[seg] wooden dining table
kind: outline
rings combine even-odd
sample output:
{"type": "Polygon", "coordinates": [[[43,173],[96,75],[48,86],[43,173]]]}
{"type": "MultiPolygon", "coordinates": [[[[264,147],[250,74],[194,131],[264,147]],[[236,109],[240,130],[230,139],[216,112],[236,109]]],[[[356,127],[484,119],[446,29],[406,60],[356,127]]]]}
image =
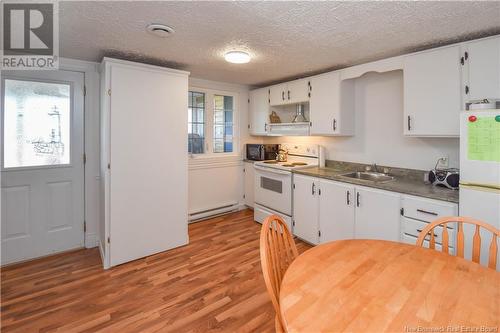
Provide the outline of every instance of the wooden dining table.
{"type": "Polygon", "coordinates": [[[280,297],[281,313],[287,332],[476,332],[500,332],[500,273],[470,261],[434,250],[396,242],[373,240],[343,240],[327,243],[311,248],[295,259],[287,270],[282,282],[280,297]]]}

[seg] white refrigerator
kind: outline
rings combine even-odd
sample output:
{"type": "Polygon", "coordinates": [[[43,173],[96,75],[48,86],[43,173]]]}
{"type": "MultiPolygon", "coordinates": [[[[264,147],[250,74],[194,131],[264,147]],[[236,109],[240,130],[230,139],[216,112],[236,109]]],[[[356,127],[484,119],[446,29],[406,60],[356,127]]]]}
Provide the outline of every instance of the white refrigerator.
{"type": "MultiPolygon", "coordinates": [[[[461,112],[460,127],[460,189],[459,210],[460,216],[469,216],[483,221],[500,229],[500,109],[490,109],[488,110],[473,110],[461,112]]],[[[481,235],[481,264],[486,266],[491,238],[491,233],[483,231],[481,235]]],[[[464,226],[465,236],[465,258],[471,258],[472,239],[474,232],[474,226],[464,226]]],[[[500,270],[500,260],[497,264],[497,270],[500,270]]],[[[500,257],[500,252],[496,258],[500,257]]]]}

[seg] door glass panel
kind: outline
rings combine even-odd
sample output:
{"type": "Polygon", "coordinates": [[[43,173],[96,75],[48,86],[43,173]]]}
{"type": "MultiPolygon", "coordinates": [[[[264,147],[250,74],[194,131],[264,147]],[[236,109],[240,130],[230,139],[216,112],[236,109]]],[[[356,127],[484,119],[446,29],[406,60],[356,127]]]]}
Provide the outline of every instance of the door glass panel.
{"type": "Polygon", "coordinates": [[[4,168],[59,165],[70,163],[70,124],[71,88],[68,84],[28,81],[5,79],[4,84],[4,127],[4,168]]]}

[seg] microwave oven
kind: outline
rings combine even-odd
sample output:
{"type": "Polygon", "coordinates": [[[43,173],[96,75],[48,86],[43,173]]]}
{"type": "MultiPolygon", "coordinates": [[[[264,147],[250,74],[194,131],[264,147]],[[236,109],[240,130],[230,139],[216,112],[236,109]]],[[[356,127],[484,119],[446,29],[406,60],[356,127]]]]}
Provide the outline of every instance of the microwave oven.
{"type": "Polygon", "coordinates": [[[259,161],[268,160],[275,160],[280,146],[279,144],[246,144],[246,159],[249,160],[259,161]]]}

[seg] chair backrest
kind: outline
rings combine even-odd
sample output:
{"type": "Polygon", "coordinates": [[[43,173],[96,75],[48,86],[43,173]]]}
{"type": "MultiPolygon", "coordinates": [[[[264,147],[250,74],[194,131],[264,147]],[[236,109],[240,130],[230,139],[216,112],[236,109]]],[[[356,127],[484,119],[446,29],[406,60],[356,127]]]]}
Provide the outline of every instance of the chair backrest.
{"type": "Polygon", "coordinates": [[[449,223],[457,223],[456,250],[457,256],[464,258],[464,238],[463,223],[475,225],[475,231],[473,236],[472,253],[472,261],[479,263],[480,259],[481,245],[480,228],[483,228],[492,233],[492,239],[489,248],[489,254],[488,267],[496,270],[497,258],[497,253],[498,249],[497,244],[497,239],[500,235],[500,230],[484,222],[468,217],[444,217],[434,221],[422,230],[417,240],[417,246],[423,246],[423,243],[429,233],[430,235],[429,244],[429,248],[435,249],[435,239],[437,236],[434,231],[434,228],[438,226],[442,226],[442,252],[449,253],[449,235],[447,225],[449,223]]]}
{"type": "Polygon", "coordinates": [[[287,269],[294,259],[298,256],[298,252],[291,234],[284,220],[280,217],[276,215],[271,215],[264,220],[261,231],[260,238],[260,255],[263,274],[266,286],[277,315],[282,326],[284,327],[280,313],[279,300],[279,296],[282,279],[287,269]]]}

